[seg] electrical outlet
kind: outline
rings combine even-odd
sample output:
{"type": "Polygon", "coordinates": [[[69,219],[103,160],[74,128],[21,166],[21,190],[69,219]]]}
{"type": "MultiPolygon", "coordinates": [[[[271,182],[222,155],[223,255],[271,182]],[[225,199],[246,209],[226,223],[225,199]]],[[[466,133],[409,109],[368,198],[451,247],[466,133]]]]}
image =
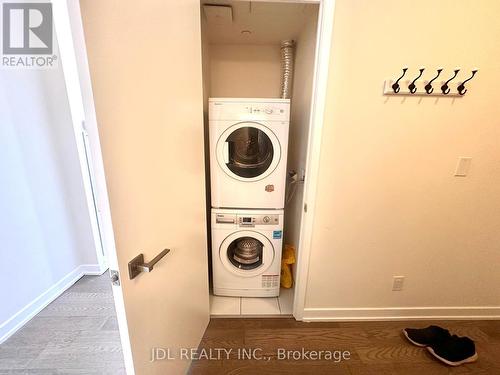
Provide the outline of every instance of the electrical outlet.
{"type": "Polygon", "coordinates": [[[395,291],[402,291],[403,289],[404,282],[405,278],[405,276],[393,276],[393,283],[392,290],[395,291]]]}

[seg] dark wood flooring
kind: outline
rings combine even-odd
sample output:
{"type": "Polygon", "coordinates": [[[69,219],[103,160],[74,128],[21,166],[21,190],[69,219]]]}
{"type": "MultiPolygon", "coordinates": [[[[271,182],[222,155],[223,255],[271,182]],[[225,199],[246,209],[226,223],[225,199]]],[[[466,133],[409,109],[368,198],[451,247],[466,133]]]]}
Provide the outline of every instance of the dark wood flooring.
{"type": "Polygon", "coordinates": [[[283,318],[269,319],[224,319],[220,318],[211,320],[199,348],[212,349],[212,357],[217,358],[216,348],[234,349],[226,360],[224,352],[221,360],[198,360],[193,362],[188,374],[193,375],[220,375],[224,374],[239,375],[261,375],[284,374],[290,375],[315,374],[377,375],[381,374],[410,375],[472,374],[477,375],[490,374],[500,375],[500,321],[438,321],[376,322],[308,323],[283,318]],[[401,330],[406,327],[425,327],[430,324],[436,324],[449,329],[452,333],[472,338],[475,342],[479,358],[477,362],[456,367],[450,367],[440,363],[424,349],[411,345],[401,334],[401,330]],[[278,347],[290,350],[346,350],[350,352],[350,359],[337,363],[330,360],[278,360],[277,353],[278,347]],[[267,357],[263,360],[238,359],[237,348],[259,348],[258,357],[267,357]]]}

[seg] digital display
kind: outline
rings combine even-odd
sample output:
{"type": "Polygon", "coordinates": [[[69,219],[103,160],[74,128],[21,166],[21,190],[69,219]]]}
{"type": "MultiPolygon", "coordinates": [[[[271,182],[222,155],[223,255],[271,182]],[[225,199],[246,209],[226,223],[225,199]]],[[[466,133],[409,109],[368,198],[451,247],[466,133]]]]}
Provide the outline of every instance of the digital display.
{"type": "Polygon", "coordinates": [[[252,221],[250,217],[243,217],[242,219],[243,223],[251,223],[252,221]]]}

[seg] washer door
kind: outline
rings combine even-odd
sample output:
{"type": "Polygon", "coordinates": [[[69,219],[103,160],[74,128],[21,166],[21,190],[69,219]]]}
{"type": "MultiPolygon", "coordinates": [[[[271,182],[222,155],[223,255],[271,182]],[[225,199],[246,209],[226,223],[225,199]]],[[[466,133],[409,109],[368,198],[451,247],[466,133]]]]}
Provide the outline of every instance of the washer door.
{"type": "Polygon", "coordinates": [[[248,182],[260,180],[268,176],[276,169],[281,157],[281,149],[278,138],[270,129],[261,124],[253,122],[242,122],[234,125],[229,128],[222,134],[217,143],[217,157],[218,163],[225,173],[235,179],[248,182]]]}
{"type": "Polygon", "coordinates": [[[273,246],[269,239],[260,233],[252,231],[240,231],[231,234],[223,241],[219,249],[219,256],[222,263],[227,270],[239,276],[246,277],[253,277],[261,274],[267,270],[271,265],[275,256],[273,246]]]}

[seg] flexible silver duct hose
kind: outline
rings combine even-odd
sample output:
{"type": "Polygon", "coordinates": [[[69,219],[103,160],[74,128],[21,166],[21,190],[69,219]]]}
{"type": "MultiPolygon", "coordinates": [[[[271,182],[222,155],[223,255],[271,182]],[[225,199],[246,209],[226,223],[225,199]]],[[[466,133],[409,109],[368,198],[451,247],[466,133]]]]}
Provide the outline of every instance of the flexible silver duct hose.
{"type": "Polygon", "coordinates": [[[291,98],[292,92],[293,79],[294,57],[294,44],[295,44],[293,40],[286,40],[281,42],[281,68],[282,72],[281,81],[281,98],[286,99],[291,98]]]}

